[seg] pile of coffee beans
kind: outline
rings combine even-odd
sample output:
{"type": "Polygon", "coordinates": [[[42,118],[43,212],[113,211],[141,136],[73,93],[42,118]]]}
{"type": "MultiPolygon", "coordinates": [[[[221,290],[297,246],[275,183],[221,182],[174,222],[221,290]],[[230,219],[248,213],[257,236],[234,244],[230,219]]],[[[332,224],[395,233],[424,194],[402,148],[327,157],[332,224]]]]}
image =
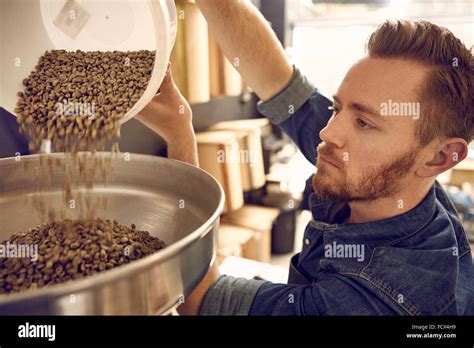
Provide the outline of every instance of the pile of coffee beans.
{"type": "Polygon", "coordinates": [[[130,52],[106,52],[94,51],[90,52],[76,51],[52,50],[41,56],[35,69],[23,82],[24,90],[19,92],[15,111],[21,132],[26,133],[30,139],[30,151],[38,151],[43,139],[50,139],[58,152],[92,151],[103,148],[107,140],[120,137],[120,120],[135,104],[146,89],[154,67],[155,52],[146,50],[130,52]]]}
{"type": "Polygon", "coordinates": [[[26,232],[16,233],[7,241],[2,242],[3,245],[24,245],[37,246],[37,256],[28,258],[20,258],[16,257],[0,258],[0,294],[39,288],[80,278],[123,265],[151,254],[165,247],[164,242],[145,231],[139,231],[133,223],[130,228],[122,225],[115,221],[98,219],[86,220],[74,220],[66,219],[60,221],[41,225],[26,232]]]}

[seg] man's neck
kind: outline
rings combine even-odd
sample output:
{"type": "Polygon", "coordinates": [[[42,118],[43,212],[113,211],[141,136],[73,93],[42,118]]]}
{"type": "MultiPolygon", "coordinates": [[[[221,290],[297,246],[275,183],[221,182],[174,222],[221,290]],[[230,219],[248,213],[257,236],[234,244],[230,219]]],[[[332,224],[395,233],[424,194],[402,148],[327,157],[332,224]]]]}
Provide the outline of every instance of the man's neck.
{"type": "Polygon", "coordinates": [[[427,188],[424,184],[422,190],[421,188],[414,190],[406,189],[393,196],[378,199],[373,201],[351,202],[349,204],[351,211],[348,223],[364,223],[386,219],[408,212],[419,204],[426,196],[431,186],[430,184],[427,188]]]}

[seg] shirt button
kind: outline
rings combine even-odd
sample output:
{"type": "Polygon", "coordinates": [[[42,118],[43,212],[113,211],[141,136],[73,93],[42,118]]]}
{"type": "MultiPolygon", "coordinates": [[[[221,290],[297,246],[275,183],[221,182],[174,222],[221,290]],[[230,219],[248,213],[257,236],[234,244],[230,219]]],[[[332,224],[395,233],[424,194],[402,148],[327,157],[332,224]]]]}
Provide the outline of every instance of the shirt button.
{"type": "Polygon", "coordinates": [[[311,240],[309,238],[305,238],[304,243],[306,244],[304,245],[308,245],[307,246],[311,244],[311,240]]]}

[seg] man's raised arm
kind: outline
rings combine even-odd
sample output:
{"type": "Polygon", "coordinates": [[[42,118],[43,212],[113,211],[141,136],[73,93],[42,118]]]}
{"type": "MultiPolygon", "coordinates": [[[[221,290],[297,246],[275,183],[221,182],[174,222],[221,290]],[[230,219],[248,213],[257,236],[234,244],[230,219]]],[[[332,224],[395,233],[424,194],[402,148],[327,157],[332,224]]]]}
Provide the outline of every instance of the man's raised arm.
{"type": "Polygon", "coordinates": [[[224,54],[239,72],[246,83],[253,89],[260,99],[268,100],[282,90],[290,80],[293,74],[293,68],[286,56],[283,48],[269,24],[260,12],[251,2],[244,0],[195,0],[197,4],[207,21],[210,30],[216,39],[224,54]]]}

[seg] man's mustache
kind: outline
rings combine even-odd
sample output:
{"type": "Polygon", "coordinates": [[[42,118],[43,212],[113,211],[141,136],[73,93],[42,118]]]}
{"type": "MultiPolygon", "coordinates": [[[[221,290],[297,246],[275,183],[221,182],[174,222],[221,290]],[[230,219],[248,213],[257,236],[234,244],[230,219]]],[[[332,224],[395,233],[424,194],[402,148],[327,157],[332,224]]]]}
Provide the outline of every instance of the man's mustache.
{"type": "Polygon", "coordinates": [[[316,161],[320,155],[324,157],[329,161],[333,163],[340,168],[344,167],[344,163],[338,159],[339,158],[335,155],[334,146],[326,145],[321,145],[321,144],[317,147],[316,151],[317,155],[316,161]]]}

